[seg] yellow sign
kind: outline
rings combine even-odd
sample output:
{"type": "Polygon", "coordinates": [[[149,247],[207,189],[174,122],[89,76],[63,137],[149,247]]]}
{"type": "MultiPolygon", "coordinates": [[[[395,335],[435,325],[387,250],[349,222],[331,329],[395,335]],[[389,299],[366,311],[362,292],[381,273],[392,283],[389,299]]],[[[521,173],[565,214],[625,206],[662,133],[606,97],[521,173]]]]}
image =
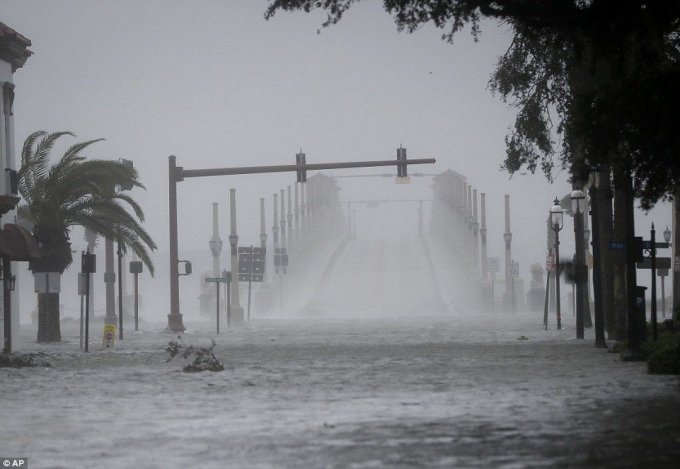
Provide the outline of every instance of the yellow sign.
{"type": "Polygon", "coordinates": [[[396,184],[410,184],[411,180],[410,181],[410,176],[405,176],[407,177],[396,177],[395,180],[396,184]]]}
{"type": "Polygon", "coordinates": [[[103,347],[113,347],[114,345],[116,330],[117,329],[115,324],[104,324],[103,347]]]}

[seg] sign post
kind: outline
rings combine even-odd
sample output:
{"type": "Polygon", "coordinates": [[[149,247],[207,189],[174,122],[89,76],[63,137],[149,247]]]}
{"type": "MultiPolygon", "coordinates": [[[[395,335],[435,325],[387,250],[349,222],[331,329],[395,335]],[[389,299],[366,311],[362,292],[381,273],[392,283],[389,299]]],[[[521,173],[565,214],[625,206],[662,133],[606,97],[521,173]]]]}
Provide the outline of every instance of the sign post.
{"type": "MultiPolygon", "coordinates": [[[[228,303],[230,299],[229,290],[229,285],[231,281],[231,272],[223,271],[222,277],[208,278],[205,279],[205,282],[210,283],[215,283],[216,289],[216,330],[218,335],[220,332],[220,283],[227,283],[227,293],[228,303]]],[[[229,327],[229,304],[228,304],[227,323],[227,327],[229,327]]]]}
{"type": "Polygon", "coordinates": [[[91,274],[96,272],[96,258],[95,254],[90,253],[88,247],[88,251],[82,253],[81,264],[81,271],[85,277],[85,337],[84,344],[85,352],[89,352],[89,318],[90,314],[89,309],[90,301],[89,303],[90,289],[90,280],[91,274]]]}
{"type": "Polygon", "coordinates": [[[487,268],[491,276],[491,306],[493,311],[495,307],[495,277],[500,268],[500,257],[490,257],[487,261],[487,268]]]}
{"type": "Polygon", "coordinates": [[[141,261],[131,261],[129,265],[129,270],[134,276],[134,310],[135,328],[135,332],[138,332],[139,312],[138,284],[138,279],[139,273],[143,272],[143,265],[141,261]]]}
{"type": "Polygon", "coordinates": [[[515,282],[514,278],[519,277],[519,261],[510,261],[509,269],[510,273],[512,293],[512,309],[513,313],[516,312],[516,303],[515,282]]]}
{"type": "Polygon", "coordinates": [[[248,281],[248,298],[247,319],[250,320],[251,293],[252,289],[252,282],[264,282],[266,252],[265,248],[260,247],[256,248],[252,245],[249,247],[238,247],[238,253],[239,257],[238,262],[238,277],[240,281],[248,281]]]}

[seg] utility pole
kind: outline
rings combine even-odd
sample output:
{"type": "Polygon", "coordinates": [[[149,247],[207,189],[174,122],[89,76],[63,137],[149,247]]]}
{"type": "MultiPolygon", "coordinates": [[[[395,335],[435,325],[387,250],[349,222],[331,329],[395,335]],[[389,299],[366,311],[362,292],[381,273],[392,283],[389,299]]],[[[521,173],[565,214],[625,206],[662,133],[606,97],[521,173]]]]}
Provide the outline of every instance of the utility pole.
{"type": "Polygon", "coordinates": [[[289,184],[287,187],[287,194],[288,210],[287,214],[288,230],[289,233],[288,238],[289,242],[288,243],[289,251],[291,251],[293,247],[295,240],[295,236],[296,234],[294,228],[293,221],[292,198],[292,189],[289,184]]]}
{"type": "Polygon", "coordinates": [[[104,278],[106,290],[106,309],[105,324],[110,325],[116,325],[115,302],[115,287],[114,256],[114,249],[113,240],[107,237],[105,240],[105,271],[104,278]]]}

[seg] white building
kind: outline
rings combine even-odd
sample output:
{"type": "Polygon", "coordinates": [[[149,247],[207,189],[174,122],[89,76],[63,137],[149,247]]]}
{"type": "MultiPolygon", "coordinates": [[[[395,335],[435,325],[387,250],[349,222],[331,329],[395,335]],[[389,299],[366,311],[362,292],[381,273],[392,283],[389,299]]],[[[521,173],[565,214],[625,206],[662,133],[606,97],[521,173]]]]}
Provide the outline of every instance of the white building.
{"type": "MultiPolygon", "coordinates": [[[[9,259],[16,259],[16,244],[20,242],[21,233],[13,225],[16,221],[16,212],[14,208],[19,200],[16,185],[16,172],[17,166],[15,150],[13,111],[15,88],[13,81],[13,74],[22,67],[32,52],[27,48],[31,45],[31,41],[0,21],[0,211],[1,215],[0,224],[4,229],[0,234],[0,254],[3,260],[3,277],[11,270],[9,259]]],[[[5,315],[6,310],[4,298],[4,288],[0,288],[0,295],[2,299],[0,306],[2,313],[0,317],[0,348],[4,349],[8,331],[6,325],[11,324],[11,349],[16,349],[19,335],[19,315],[18,294],[11,295],[11,322],[5,315]]]]}

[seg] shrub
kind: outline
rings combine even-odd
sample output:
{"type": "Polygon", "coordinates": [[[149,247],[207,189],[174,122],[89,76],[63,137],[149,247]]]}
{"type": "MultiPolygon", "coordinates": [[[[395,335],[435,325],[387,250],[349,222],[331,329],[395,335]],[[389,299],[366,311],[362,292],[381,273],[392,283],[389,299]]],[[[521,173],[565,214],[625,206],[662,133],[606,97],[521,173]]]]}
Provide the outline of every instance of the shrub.
{"type": "Polygon", "coordinates": [[[50,363],[40,360],[36,360],[36,355],[32,354],[20,355],[2,352],[0,355],[0,367],[22,368],[23,367],[51,367],[50,363]]]}
{"type": "Polygon", "coordinates": [[[216,344],[212,339],[210,347],[196,347],[192,345],[187,345],[175,341],[171,341],[166,349],[169,355],[168,362],[178,355],[186,360],[193,356],[192,362],[183,368],[184,372],[219,371],[223,371],[225,366],[218,360],[213,351],[216,344]]]}
{"type": "Polygon", "coordinates": [[[650,352],[647,359],[648,367],[648,372],[654,374],[680,374],[680,333],[662,332],[656,342],[648,342],[650,352]]]}

